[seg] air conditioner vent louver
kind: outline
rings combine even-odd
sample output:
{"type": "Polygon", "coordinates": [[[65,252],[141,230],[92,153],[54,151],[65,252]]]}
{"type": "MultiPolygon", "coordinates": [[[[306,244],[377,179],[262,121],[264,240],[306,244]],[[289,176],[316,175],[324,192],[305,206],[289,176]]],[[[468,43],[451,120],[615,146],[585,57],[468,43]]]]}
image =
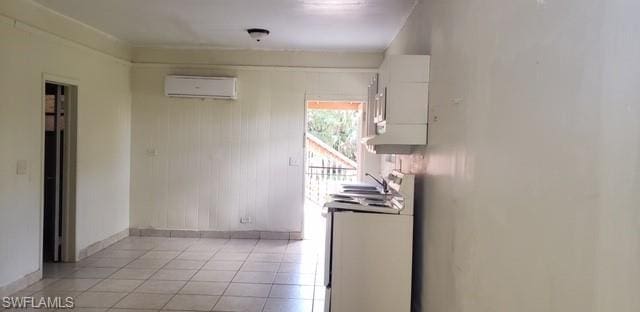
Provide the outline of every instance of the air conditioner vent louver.
{"type": "Polygon", "coordinates": [[[236,78],[226,77],[211,77],[189,76],[166,76],[165,81],[165,95],[171,97],[203,98],[226,99],[236,99],[237,97],[236,78]]]}

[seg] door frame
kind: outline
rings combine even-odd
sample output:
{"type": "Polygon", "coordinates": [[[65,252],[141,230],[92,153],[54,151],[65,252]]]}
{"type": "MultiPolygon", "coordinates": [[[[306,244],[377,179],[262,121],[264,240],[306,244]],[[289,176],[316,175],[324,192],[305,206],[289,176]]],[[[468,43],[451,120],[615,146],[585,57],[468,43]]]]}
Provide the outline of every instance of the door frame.
{"type": "MultiPolygon", "coordinates": [[[[362,95],[344,94],[339,94],[305,93],[303,105],[303,122],[304,120],[302,136],[302,160],[300,172],[302,176],[302,199],[301,208],[302,212],[301,217],[301,234],[304,239],[305,227],[305,220],[306,184],[306,176],[305,171],[307,164],[307,154],[306,137],[308,118],[308,103],[311,101],[346,101],[361,102],[362,104],[360,111],[361,113],[365,113],[367,100],[367,96],[362,95]]],[[[362,148],[362,144],[358,144],[358,152],[359,160],[364,164],[364,151],[362,148]]],[[[359,181],[363,179],[364,174],[359,162],[358,171],[357,169],[359,181]]],[[[362,127],[358,127],[358,136],[362,136],[362,127]]],[[[360,121],[362,124],[362,115],[360,121]]]]}
{"type": "Polygon", "coordinates": [[[67,93],[65,96],[65,138],[63,146],[63,173],[62,186],[64,190],[61,211],[63,215],[61,227],[62,231],[61,258],[62,262],[74,262],[78,260],[78,254],[76,248],[76,197],[77,179],[76,175],[77,157],[78,102],[80,85],[79,81],[75,79],[58,75],[43,72],[41,84],[41,108],[40,112],[41,122],[41,141],[40,145],[41,151],[41,169],[40,175],[41,177],[40,208],[39,244],[40,264],[42,267],[43,259],[44,196],[44,183],[46,178],[44,170],[45,154],[45,96],[47,83],[51,83],[65,86],[67,93]]]}

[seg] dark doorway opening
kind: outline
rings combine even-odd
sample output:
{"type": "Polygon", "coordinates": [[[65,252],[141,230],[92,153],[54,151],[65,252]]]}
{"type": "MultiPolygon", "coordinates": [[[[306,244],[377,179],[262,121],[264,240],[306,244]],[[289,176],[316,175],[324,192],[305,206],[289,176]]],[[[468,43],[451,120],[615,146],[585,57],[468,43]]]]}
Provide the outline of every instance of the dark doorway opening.
{"type": "Polygon", "coordinates": [[[45,83],[45,99],[44,112],[45,116],[44,153],[44,209],[43,232],[43,262],[57,262],[62,261],[63,220],[64,186],[64,174],[65,118],[66,103],[65,98],[68,94],[67,86],[51,83],[45,83]]]}

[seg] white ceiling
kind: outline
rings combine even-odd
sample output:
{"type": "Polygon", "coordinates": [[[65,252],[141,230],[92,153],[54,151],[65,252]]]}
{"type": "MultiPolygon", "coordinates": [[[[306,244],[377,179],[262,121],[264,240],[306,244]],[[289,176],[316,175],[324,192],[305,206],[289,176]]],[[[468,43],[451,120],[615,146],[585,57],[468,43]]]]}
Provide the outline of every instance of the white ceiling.
{"type": "Polygon", "coordinates": [[[252,49],[349,51],[380,51],[385,49],[403,25],[416,0],[35,0],[46,7],[105,32],[136,46],[171,46],[190,47],[197,46],[252,49]],[[262,27],[271,30],[271,35],[261,43],[251,41],[244,29],[252,27],[262,27]]]}

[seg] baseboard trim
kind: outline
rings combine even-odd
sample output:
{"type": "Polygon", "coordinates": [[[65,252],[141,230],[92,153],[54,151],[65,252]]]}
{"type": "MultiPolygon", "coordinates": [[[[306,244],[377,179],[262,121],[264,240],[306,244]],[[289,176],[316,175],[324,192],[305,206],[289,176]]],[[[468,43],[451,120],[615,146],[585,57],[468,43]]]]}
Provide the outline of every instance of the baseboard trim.
{"type": "Polygon", "coordinates": [[[0,298],[6,297],[11,295],[42,279],[42,272],[40,269],[36,271],[28,274],[20,278],[19,279],[4,286],[0,287],[0,298]]]}
{"type": "Polygon", "coordinates": [[[129,236],[158,237],[170,237],[193,238],[204,238],[247,239],[266,239],[289,240],[302,240],[304,235],[300,232],[276,231],[221,231],[199,230],[187,230],[167,229],[145,228],[129,228],[129,236]]]}
{"type": "Polygon", "coordinates": [[[130,232],[129,228],[112,235],[105,239],[94,243],[80,250],[77,257],[76,262],[82,259],[92,255],[106,248],[124,238],[130,236],[130,232]]]}
{"type": "MultiPolygon", "coordinates": [[[[303,236],[302,232],[272,231],[211,231],[163,229],[143,228],[129,228],[115,234],[105,239],[92,244],[80,250],[78,254],[77,261],[92,255],[129,236],[160,237],[204,238],[248,239],[265,239],[288,240],[302,240],[303,236]]],[[[22,277],[15,281],[0,287],[0,298],[8,296],[21,290],[42,279],[42,272],[40,269],[22,277]]]]}
{"type": "MultiPolygon", "coordinates": [[[[0,286],[0,298],[5,297],[20,291],[41,280],[43,275],[41,268],[36,271],[28,274],[4,286],[0,286]]],[[[80,250],[75,260],[76,262],[82,259],[92,255],[129,236],[129,229],[125,229],[105,239],[92,244],[80,250]]]]}

